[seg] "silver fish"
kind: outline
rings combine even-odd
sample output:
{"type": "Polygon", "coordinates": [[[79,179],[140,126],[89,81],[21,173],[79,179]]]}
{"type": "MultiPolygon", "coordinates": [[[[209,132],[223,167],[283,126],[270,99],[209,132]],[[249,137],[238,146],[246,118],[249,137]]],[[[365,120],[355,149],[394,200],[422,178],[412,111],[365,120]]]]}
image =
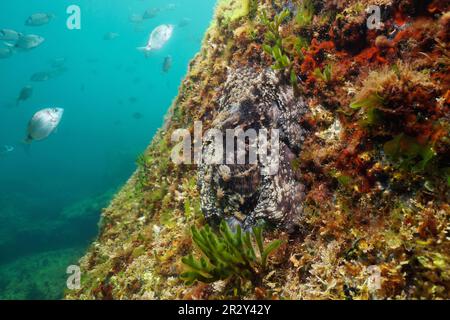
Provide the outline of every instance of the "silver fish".
{"type": "Polygon", "coordinates": [[[22,35],[22,34],[14,30],[10,29],[0,29],[0,40],[7,41],[17,41],[22,35]]]}
{"type": "Polygon", "coordinates": [[[21,36],[15,44],[4,43],[8,45],[8,46],[23,50],[30,50],[35,48],[42,44],[45,40],[43,37],[37,35],[29,34],[30,35],[25,35],[21,36]]]}
{"type": "Polygon", "coordinates": [[[17,104],[16,102],[17,106],[21,101],[25,101],[29,99],[32,95],[33,91],[33,87],[29,85],[26,86],[21,89],[21,90],[17,99],[17,104]]]}
{"type": "Polygon", "coordinates": [[[0,49],[0,59],[5,59],[11,57],[13,53],[14,52],[12,48],[7,47],[3,47],[1,48],[0,49]]]}
{"type": "Polygon", "coordinates": [[[150,8],[145,11],[142,17],[144,19],[151,19],[157,16],[157,15],[160,11],[160,9],[158,8],[150,8]]]}
{"type": "Polygon", "coordinates": [[[26,143],[30,143],[33,141],[39,141],[47,138],[58,126],[62,118],[65,109],[57,108],[48,108],[39,111],[35,114],[29,122],[27,130],[27,135],[25,141],[26,143]]]}
{"type": "Polygon", "coordinates": [[[51,73],[45,71],[43,72],[37,72],[33,74],[30,78],[31,81],[36,82],[41,82],[48,81],[51,77],[51,73]]]}
{"type": "Polygon", "coordinates": [[[64,66],[56,68],[55,67],[52,71],[48,72],[50,78],[55,78],[60,76],[64,74],[68,71],[68,68],[64,66]]]}
{"type": "Polygon", "coordinates": [[[114,32],[109,32],[105,34],[103,38],[105,40],[113,40],[119,37],[119,34],[114,32]]]}
{"type": "Polygon", "coordinates": [[[41,26],[49,23],[54,17],[54,15],[49,13],[36,13],[27,18],[25,25],[30,26],[41,26]]]}
{"type": "Polygon", "coordinates": [[[180,27],[184,27],[188,26],[191,22],[191,19],[187,18],[184,18],[179,22],[178,26],[180,27]]]}
{"type": "Polygon", "coordinates": [[[50,65],[54,68],[59,68],[64,66],[66,62],[66,58],[62,57],[58,57],[60,58],[56,58],[50,61],[50,65]]]}
{"type": "Polygon", "coordinates": [[[131,23],[135,23],[138,24],[143,22],[143,19],[142,15],[136,14],[132,14],[129,16],[129,20],[131,23]]]}
{"type": "Polygon", "coordinates": [[[168,4],[165,8],[165,10],[170,11],[174,11],[176,8],[176,4],[172,3],[168,4]]]}
{"type": "Polygon", "coordinates": [[[159,26],[154,29],[150,35],[146,46],[144,47],[138,47],[137,49],[146,53],[147,54],[152,51],[161,49],[170,39],[171,38],[173,33],[174,27],[173,25],[164,24],[159,26]]]}

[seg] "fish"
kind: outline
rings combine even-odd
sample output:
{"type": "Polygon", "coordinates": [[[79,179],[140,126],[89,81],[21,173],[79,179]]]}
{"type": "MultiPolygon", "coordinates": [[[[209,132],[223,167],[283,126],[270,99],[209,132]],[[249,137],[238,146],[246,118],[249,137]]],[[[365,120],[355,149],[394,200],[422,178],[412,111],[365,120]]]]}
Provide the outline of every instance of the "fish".
{"type": "Polygon", "coordinates": [[[14,51],[12,48],[8,47],[3,47],[1,48],[0,49],[0,59],[5,59],[11,57],[13,55],[14,51]]]}
{"type": "Polygon", "coordinates": [[[45,40],[44,38],[38,35],[30,34],[28,35],[23,35],[19,38],[15,44],[13,44],[5,42],[6,45],[12,48],[14,48],[22,50],[30,50],[35,48],[41,45],[45,40]]]}
{"type": "Polygon", "coordinates": [[[191,22],[191,19],[187,18],[184,18],[179,22],[178,26],[180,27],[184,27],[188,26],[191,22]]]}
{"type": "Polygon", "coordinates": [[[4,146],[0,147],[0,156],[4,156],[10,153],[16,149],[12,146],[6,145],[2,145],[4,146]]]}
{"type": "Polygon", "coordinates": [[[62,67],[53,68],[52,70],[48,71],[43,71],[34,73],[29,79],[33,82],[44,82],[62,75],[68,71],[67,67],[62,66],[62,67]]]}
{"type": "Polygon", "coordinates": [[[66,58],[62,57],[58,58],[56,58],[50,61],[50,63],[51,67],[55,68],[59,68],[63,67],[66,63],[66,58]]]}
{"type": "Polygon", "coordinates": [[[137,49],[140,51],[144,52],[146,55],[152,51],[161,49],[169,41],[172,36],[174,28],[174,26],[172,25],[164,24],[157,27],[152,31],[150,35],[146,46],[144,47],[138,47],[137,49]]]}
{"type": "Polygon", "coordinates": [[[131,14],[129,17],[129,21],[132,23],[138,24],[143,22],[143,16],[138,14],[131,14]]]}
{"type": "Polygon", "coordinates": [[[33,92],[33,87],[30,85],[24,86],[21,90],[17,99],[16,105],[20,105],[19,104],[21,101],[25,101],[29,99],[32,96],[33,92]]]}
{"type": "Polygon", "coordinates": [[[57,128],[61,121],[62,117],[64,113],[64,109],[60,108],[47,108],[39,111],[32,117],[28,124],[27,130],[27,134],[24,142],[28,144],[34,141],[40,141],[46,139],[57,128]]]}
{"type": "Polygon", "coordinates": [[[55,78],[64,74],[68,71],[68,68],[63,66],[61,67],[55,68],[49,72],[48,73],[50,78],[55,78]]]}
{"type": "Polygon", "coordinates": [[[145,11],[142,17],[144,19],[151,19],[157,16],[157,15],[160,11],[160,9],[158,8],[150,8],[145,11]]]}
{"type": "Polygon", "coordinates": [[[36,13],[27,18],[26,22],[25,20],[25,25],[30,26],[41,26],[47,24],[55,17],[53,14],[49,13],[36,13]]]}
{"type": "Polygon", "coordinates": [[[23,34],[11,29],[0,29],[0,40],[7,41],[17,41],[23,34]]]}
{"type": "Polygon", "coordinates": [[[105,34],[103,38],[105,40],[113,40],[117,38],[118,36],[119,38],[119,34],[114,32],[109,32],[105,34]]]}
{"type": "Polygon", "coordinates": [[[138,99],[135,97],[130,97],[129,100],[129,102],[133,104],[137,103],[138,99]]]}
{"type": "Polygon", "coordinates": [[[172,3],[168,4],[165,8],[166,11],[174,11],[176,8],[176,4],[172,3]]]}
{"type": "Polygon", "coordinates": [[[133,115],[133,118],[137,120],[139,120],[143,118],[143,114],[139,112],[135,112],[133,115]]]}
{"type": "Polygon", "coordinates": [[[42,72],[37,72],[33,74],[30,78],[31,81],[36,82],[42,82],[47,81],[51,78],[51,74],[48,72],[44,71],[42,72]]]}
{"type": "Polygon", "coordinates": [[[165,57],[163,65],[163,72],[167,73],[171,68],[173,63],[173,60],[171,56],[166,56],[168,57],[165,57]]]}

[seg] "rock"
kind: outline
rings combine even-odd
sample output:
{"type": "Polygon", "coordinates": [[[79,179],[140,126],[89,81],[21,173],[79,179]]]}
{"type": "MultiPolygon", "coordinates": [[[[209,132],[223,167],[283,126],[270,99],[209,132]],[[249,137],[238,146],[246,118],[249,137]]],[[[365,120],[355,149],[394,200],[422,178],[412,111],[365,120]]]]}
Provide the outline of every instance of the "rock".
{"type": "MultiPolygon", "coordinates": [[[[242,128],[243,130],[254,129],[258,132],[261,129],[279,129],[280,140],[279,149],[279,170],[273,175],[263,175],[261,171],[262,166],[261,159],[255,164],[226,164],[218,165],[200,164],[199,169],[199,182],[202,210],[209,221],[216,222],[233,217],[238,220],[247,229],[260,220],[264,221],[284,230],[291,232],[301,227],[302,217],[302,202],[304,198],[304,185],[297,179],[292,166],[292,162],[298,155],[301,149],[302,143],[308,131],[302,127],[300,121],[308,108],[301,97],[295,97],[292,87],[281,83],[274,71],[267,69],[262,72],[247,68],[230,71],[221,96],[220,102],[219,113],[212,126],[223,132],[228,129],[242,128]]],[[[203,139],[203,153],[206,158],[212,156],[211,139],[203,139]]],[[[247,151],[249,146],[246,140],[247,151]]]]}

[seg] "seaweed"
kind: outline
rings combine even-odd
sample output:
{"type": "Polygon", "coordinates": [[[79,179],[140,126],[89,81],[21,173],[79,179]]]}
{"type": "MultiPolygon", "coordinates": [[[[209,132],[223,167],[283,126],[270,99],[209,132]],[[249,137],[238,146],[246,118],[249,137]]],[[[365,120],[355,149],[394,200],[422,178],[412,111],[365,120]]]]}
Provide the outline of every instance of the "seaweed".
{"type": "Polygon", "coordinates": [[[423,172],[432,159],[437,155],[431,145],[427,144],[423,145],[418,143],[418,141],[414,138],[406,135],[402,133],[398,135],[393,139],[384,144],[384,152],[392,159],[398,163],[399,167],[408,169],[414,172],[423,172]]]}
{"type": "Polygon", "coordinates": [[[314,6],[313,1],[309,0],[303,0],[298,9],[297,16],[296,14],[295,20],[298,25],[298,26],[303,27],[307,26],[311,24],[314,16],[314,6]]]}
{"type": "MultiPolygon", "coordinates": [[[[292,59],[288,55],[286,51],[283,46],[283,39],[279,31],[280,27],[285,20],[290,16],[290,12],[287,8],[275,16],[273,21],[269,20],[266,11],[263,11],[261,15],[261,20],[268,30],[265,34],[265,42],[262,47],[264,51],[272,57],[276,62],[271,66],[275,70],[285,70],[289,76],[290,83],[295,87],[298,83],[298,79],[293,66],[292,59]]],[[[303,43],[299,43],[300,47],[303,43]]]]}
{"type": "Polygon", "coordinates": [[[188,270],[180,276],[188,285],[192,284],[196,281],[207,283],[211,283],[219,280],[232,279],[250,280],[255,285],[259,285],[263,276],[267,269],[267,262],[268,256],[283,244],[281,240],[276,240],[265,246],[261,227],[254,227],[251,234],[243,231],[239,225],[234,233],[225,221],[222,221],[219,228],[219,234],[214,233],[208,225],[199,230],[194,226],[191,230],[193,240],[201,251],[203,255],[200,259],[196,259],[192,254],[182,259],[188,270]],[[256,247],[252,241],[253,236],[256,247]]]}
{"type": "Polygon", "coordinates": [[[329,83],[332,79],[332,69],[331,65],[326,65],[323,70],[322,72],[319,67],[314,70],[314,75],[318,78],[325,82],[325,83],[329,83]]]}
{"type": "Polygon", "coordinates": [[[384,103],[384,98],[380,96],[377,92],[369,94],[369,95],[358,100],[356,100],[350,104],[350,108],[354,109],[367,108],[371,109],[372,108],[376,108],[382,106],[384,103]]]}
{"type": "Polygon", "coordinates": [[[287,55],[283,53],[281,49],[278,45],[273,45],[275,46],[271,47],[268,45],[264,45],[263,49],[264,48],[265,52],[269,54],[274,58],[275,62],[273,66],[271,67],[275,70],[281,70],[289,68],[291,65],[291,61],[287,55]]]}

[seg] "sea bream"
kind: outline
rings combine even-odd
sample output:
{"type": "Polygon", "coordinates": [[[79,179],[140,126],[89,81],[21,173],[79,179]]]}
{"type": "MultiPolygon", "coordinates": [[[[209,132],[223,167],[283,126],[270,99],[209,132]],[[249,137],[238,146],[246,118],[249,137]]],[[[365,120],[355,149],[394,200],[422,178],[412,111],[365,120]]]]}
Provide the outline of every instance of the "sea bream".
{"type": "Polygon", "coordinates": [[[4,43],[10,47],[21,50],[30,50],[35,48],[42,44],[45,40],[43,37],[36,35],[31,34],[27,35],[21,35],[15,44],[8,43],[4,43]]]}
{"type": "Polygon", "coordinates": [[[42,72],[37,72],[33,74],[30,78],[31,81],[36,82],[42,82],[50,80],[51,76],[50,72],[44,71],[42,72]]]}
{"type": "Polygon", "coordinates": [[[105,34],[103,38],[105,40],[113,40],[119,37],[119,34],[114,32],[109,32],[105,34]]]}
{"type": "Polygon", "coordinates": [[[32,95],[33,91],[33,87],[29,85],[23,87],[20,92],[16,102],[16,106],[17,104],[18,106],[21,101],[25,101],[29,99],[32,95]]]}
{"type": "Polygon", "coordinates": [[[161,49],[168,42],[172,36],[174,28],[174,26],[172,25],[165,24],[159,26],[152,31],[150,35],[146,46],[144,47],[138,47],[137,49],[146,53],[147,54],[151,52],[152,51],[161,49]]]}
{"type": "Polygon", "coordinates": [[[62,118],[65,109],[57,108],[49,108],[38,111],[29,122],[27,130],[27,135],[24,143],[30,143],[34,141],[39,141],[47,138],[58,126],[62,118]]]}
{"type": "Polygon", "coordinates": [[[11,57],[14,52],[12,48],[8,47],[1,47],[0,50],[0,59],[5,59],[11,57]]]}
{"type": "Polygon", "coordinates": [[[22,35],[22,34],[14,30],[10,29],[0,29],[0,40],[5,41],[17,41],[22,35]]]}
{"type": "Polygon", "coordinates": [[[50,13],[36,13],[27,18],[26,22],[25,20],[25,25],[30,26],[41,26],[49,23],[54,17],[54,15],[50,13]]]}

